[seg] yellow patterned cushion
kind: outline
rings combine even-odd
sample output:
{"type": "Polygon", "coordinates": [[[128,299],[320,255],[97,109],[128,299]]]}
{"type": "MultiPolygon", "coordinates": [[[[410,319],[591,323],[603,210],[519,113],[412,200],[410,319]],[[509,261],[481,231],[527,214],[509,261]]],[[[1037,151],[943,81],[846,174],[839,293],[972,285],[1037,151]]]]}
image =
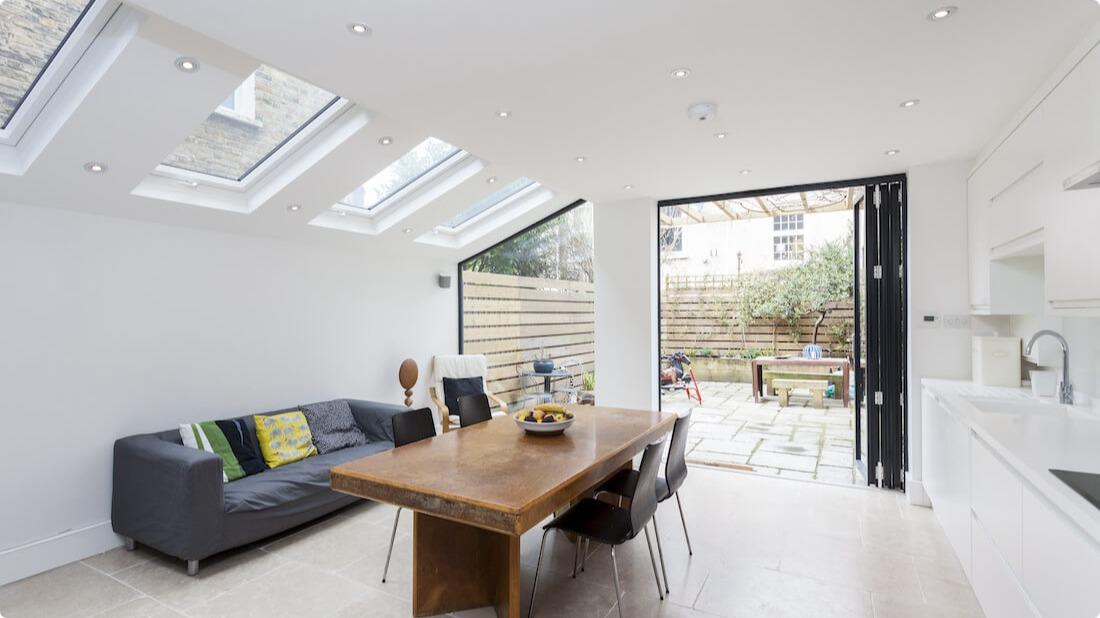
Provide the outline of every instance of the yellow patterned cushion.
{"type": "Polygon", "coordinates": [[[300,410],[268,416],[254,415],[257,438],[264,461],[269,468],[274,468],[306,458],[317,454],[305,416],[300,410]]]}

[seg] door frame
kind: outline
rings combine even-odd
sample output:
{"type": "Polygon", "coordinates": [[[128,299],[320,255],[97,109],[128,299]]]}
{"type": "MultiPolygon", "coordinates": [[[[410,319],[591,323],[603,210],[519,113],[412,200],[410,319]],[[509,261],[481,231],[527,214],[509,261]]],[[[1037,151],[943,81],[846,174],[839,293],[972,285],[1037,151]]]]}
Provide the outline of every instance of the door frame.
{"type": "MultiPolygon", "coordinates": [[[[753,198],[762,196],[811,191],[875,185],[899,182],[901,186],[902,222],[901,257],[904,274],[901,278],[902,303],[901,310],[902,321],[901,328],[903,342],[908,334],[907,287],[908,274],[906,213],[907,197],[907,175],[902,173],[884,175],[825,182],[810,183],[697,196],[658,200],[656,205],[658,216],[656,238],[657,280],[659,285],[662,280],[660,246],[660,212],[663,207],[683,205],[709,201],[753,198]]],[[[861,397],[866,389],[866,383],[859,374],[860,364],[858,357],[861,341],[861,336],[858,316],[860,307],[859,276],[866,266],[860,264],[859,229],[860,210],[853,204],[853,217],[857,226],[853,231],[854,237],[853,313],[854,317],[853,350],[856,360],[853,368],[856,391],[855,404],[854,467],[862,471],[868,485],[876,485],[874,465],[869,466],[862,459],[860,444],[860,415],[861,397]]],[[[901,442],[902,480],[908,469],[908,449],[907,412],[903,409],[901,442]]],[[[903,401],[907,401],[908,391],[908,367],[904,352],[901,356],[902,365],[901,396],[903,401]]],[[[661,332],[661,293],[658,289],[656,331],[659,355],[661,332]]],[[[662,406],[659,375],[656,381],[658,409],[662,406]]],[[[864,208],[868,205],[868,196],[864,195],[864,208]]],[[[868,453],[872,452],[868,435],[868,453]]],[[[897,488],[905,488],[903,482],[897,488]]]]}

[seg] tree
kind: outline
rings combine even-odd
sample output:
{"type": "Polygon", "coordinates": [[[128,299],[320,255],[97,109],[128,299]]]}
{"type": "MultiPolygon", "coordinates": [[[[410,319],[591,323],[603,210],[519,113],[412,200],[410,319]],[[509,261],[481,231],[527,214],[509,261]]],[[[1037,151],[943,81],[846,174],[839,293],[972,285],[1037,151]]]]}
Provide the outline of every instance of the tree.
{"type": "Polygon", "coordinates": [[[493,247],[467,261],[464,265],[465,270],[522,276],[575,281],[593,281],[593,218],[592,205],[586,203],[516,237],[493,247]]]}
{"type": "Polygon", "coordinates": [[[811,250],[806,262],[797,267],[800,272],[799,283],[802,288],[802,303],[805,314],[814,313],[819,314],[813,329],[812,342],[816,345],[821,325],[827,316],[829,302],[851,298],[853,294],[854,264],[854,254],[853,237],[850,232],[845,239],[829,241],[822,245],[811,250]]]}

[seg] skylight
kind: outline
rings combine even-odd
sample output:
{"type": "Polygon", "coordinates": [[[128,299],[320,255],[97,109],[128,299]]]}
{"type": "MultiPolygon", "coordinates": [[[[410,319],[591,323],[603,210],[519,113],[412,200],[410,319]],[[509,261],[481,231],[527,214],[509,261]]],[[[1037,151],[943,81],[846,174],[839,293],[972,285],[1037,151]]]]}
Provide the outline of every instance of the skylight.
{"type": "Polygon", "coordinates": [[[0,0],[0,99],[0,129],[6,128],[22,104],[92,4],[90,0],[0,0]]]}
{"type": "Polygon", "coordinates": [[[478,202],[468,209],[445,223],[443,227],[455,229],[517,194],[535,184],[531,179],[524,177],[520,177],[478,202]]]}
{"type": "Polygon", "coordinates": [[[163,161],[163,165],[234,181],[241,181],[314,120],[337,102],[340,97],[276,69],[263,65],[246,80],[181,144],[163,161]]]}
{"type": "Polygon", "coordinates": [[[422,178],[459,153],[460,149],[436,138],[429,137],[355,190],[340,201],[342,205],[360,209],[373,210],[384,202],[422,178]]]}

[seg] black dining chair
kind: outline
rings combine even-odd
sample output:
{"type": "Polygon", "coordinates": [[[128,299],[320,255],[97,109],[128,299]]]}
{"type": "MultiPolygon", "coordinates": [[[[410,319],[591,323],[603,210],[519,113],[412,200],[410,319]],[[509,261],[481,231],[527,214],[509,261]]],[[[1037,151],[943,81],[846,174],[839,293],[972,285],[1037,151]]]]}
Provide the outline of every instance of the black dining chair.
{"type": "MultiPolygon", "coordinates": [[[[437,436],[433,415],[429,407],[396,414],[391,418],[395,447],[399,447],[437,436]]],[[[400,516],[402,510],[399,506],[396,512],[383,574],[381,581],[385,584],[400,516]]]]}
{"type": "MultiPolygon", "coordinates": [[[[575,534],[577,547],[592,540],[609,545],[613,569],[615,590],[619,617],[623,616],[621,604],[622,596],[614,548],[634,538],[644,531],[660,599],[664,599],[647,527],[657,507],[655,483],[665,440],[646,446],[638,472],[636,484],[641,490],[627,508],[590,498],[583,499],[545,525],[535,572],[528,618],[533,614],[534,602],[542,556],[547,536],[552,529],[575,534]]],[[[574,559],[574,573],[576,569],[576,553],[574,559]]]]}
{"type": "MultiPolygon", "coordinates": [[[[665,475],[656,479],[655,489],[657,502],[661,503],[675,495],[690,557],[693,553],[681,501],[678,492],[686,479],[688,470],[686,463],[686,442],[690,425],[691,410],[684,415],[678,418],[674,425],[665,467],[665,475]]],[[[605,483],[596,491],[596,495],[606,492],[632,500],[640,486],[638,470],[622,470],[605,483]]],[[[653,517],[654,533],[656,539],[662,572],[665,582],[665,592],[670,592],[657,521],[655,513],[653,517]]]]}
{"type": "Polygon", "coordinates": [[[487,421],[491,420],[492,416],[488,396],[483,394],[466,395],[458,398],[458,414],[461,428],[487,421]]]}

